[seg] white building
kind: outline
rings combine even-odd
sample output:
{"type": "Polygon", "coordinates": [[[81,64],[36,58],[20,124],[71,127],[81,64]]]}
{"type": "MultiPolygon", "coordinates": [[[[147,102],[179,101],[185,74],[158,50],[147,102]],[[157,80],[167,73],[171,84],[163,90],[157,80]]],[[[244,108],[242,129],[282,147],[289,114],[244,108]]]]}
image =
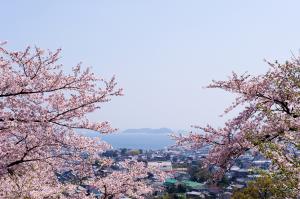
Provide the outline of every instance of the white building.
{"type": "Polygon", "coordinates": [[[154,161],[152,162],[148,162],[148,166],[151,167],[155,167],[163,171],[172,171],[172,163],[169,161],[154,161]]]}

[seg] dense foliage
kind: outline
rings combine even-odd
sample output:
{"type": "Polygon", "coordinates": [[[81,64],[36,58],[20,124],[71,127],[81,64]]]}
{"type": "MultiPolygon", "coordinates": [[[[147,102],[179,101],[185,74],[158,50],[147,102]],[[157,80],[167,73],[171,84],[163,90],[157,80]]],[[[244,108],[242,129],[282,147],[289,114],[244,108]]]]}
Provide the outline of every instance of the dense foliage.
{"type": "Polygon", "coordinates": [[[291,178],[287,177],[286,175],[282,175],[279,173],[272,174],[264,173],[257,179],[248,183],[247,187],[239,190],[236,190],[233,194],[232,199],[276,199],[293,198],[297,198],[297,194],[295,194],[291,192],[293,187],[297,186],[297,184],[293,184],[296,182],[295,181],[291,181],[291,178]]]}

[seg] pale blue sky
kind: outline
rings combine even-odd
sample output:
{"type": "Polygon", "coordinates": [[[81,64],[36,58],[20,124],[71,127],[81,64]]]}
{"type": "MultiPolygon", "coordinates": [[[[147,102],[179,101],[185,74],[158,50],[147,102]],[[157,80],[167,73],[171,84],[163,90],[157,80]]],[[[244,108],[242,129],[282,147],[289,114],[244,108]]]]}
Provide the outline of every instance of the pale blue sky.
{"type": "Polygon", "coordinates": [[[121,129],[147,127],[155,128],[162,127],[167,127],[175,129],[187,129],[190,125],[211,123],[219,126],[223,120],[218,117],[226,106],[230,104],[232,98],[230,94],[215,90],[201,89],[213,79],[225,79],[233,70],[241,73],[247,71],[251,73],[258,74],[266,70],[264,58],[271,60],[276,59],[283,60],[291,57],[291,51],[297,53],[300,46],[300,28],[299,24],[300,14],[300,1],[276,0],[237,1],[163,0],[137,0],[77,1],[73,0],[41,1],[20,1],[8,0],[0,2],[0,40],[6,40],[10,49],[21,49],[28,45],[37,45],[41,47],[50,49],[63,48],[63,57],[62,61],[68,68],[81,60],[86,66],[92,66],[96,73],[105,77],[109,77],[115,74],[119,83],[125,90],[125,96],[114,99],[96,114],[92,118],[104,119],[112,122],[113,126],[121,129]]]}

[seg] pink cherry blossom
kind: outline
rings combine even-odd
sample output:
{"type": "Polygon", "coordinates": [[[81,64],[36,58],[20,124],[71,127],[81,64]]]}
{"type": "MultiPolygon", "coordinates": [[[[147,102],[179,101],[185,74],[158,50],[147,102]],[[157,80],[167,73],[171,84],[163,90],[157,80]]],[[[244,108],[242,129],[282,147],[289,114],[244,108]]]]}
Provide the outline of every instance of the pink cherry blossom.
{"type": "MultiPolygon", "coordinates": [[[[299,159],[294,152],[299,149],[300,143],[300,58],[295,58],[282,64],[277,62],[272,63],[268,62],[270,68],[268,72],[260,76],[252,76],[247,74],[239,75],[233,73],[229,80],[223,81],[214,81],[207,88],[219,88],[233,93],[237,96],[232,105],[225,110],[225,114],[238,107],[238,110],[241,110],[237,116],[227,121],[223,127],[219,128],[215,128],[209,125],[205,127],[194,126],[201,131],[199,133],[191,132],[189,136],[176,137],[178,144],[187,147],[198,148],[207,145],[211,146],[210,152],[205,162],[207,166],[211,164],[220,168],[216,174],[217,178],[223,175],[233,164],[236,159],[249,150],[260,152],[273,161],[274,170],[282,170],[288,173],[297,181],[299,187],[300,177],[300,168],[299,159]]],[[[295,192],[300,193],[299,188],[294,187],[295,192]]]]}
{"type": "Polygon", "coordinates": [[[94,139],[80,136],[75,129],[92,130],[101,133],[110,133],[115,131],[108,122],[91,122],[86,115],[100,108],[103,104],[110,101],[112,97],[122,95],[122,89],[118,88],[114,76],[109,82],[94,75],[89,68],[83,69],[80,64],[74,67],[71,73],[67,73],[63,70],[63,66],[59,63],[60,49],[54,52],[46,51],[36,47],[32,50],[29,46],[23,51],[10,51],[6,49],[3,42],[0,46],[0,171],[0,198],[88,198],[85,191],[77,191],[78,185],[69,183],[65,184],[58,181],[56,172],[71,170],[80,177],[88,177],[85,183],[93,185],[103,193],[105,198],[119,198],[120,195],[141,198],[152,191],[150,186],[145,182],[144,177],[151,171],[155,172],[141,163],[133,162],[134,163],[123,162],[120,170],[111,172],[105,177],[96,176],[93,169],[93,165],[97,159],[103,165],[110,166],[114,161],[99,156],[98,154],[110,148],[110,145],[97,138],[94,139]],[[82,159],[82,151],[89,154],[88,158],[82,159]]]}

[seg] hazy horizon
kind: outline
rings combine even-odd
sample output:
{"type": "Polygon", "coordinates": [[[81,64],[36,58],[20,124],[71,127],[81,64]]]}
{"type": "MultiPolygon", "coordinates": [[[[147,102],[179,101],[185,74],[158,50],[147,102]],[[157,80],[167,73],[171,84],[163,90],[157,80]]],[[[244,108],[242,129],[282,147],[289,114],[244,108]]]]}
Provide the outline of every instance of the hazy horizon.
{"type": "Polygon", "coordinates": [[[46,2],[29,0],[30,1],[6,1],[1,3],[1,8],[0,18],[2,26],[0,33],[0,40],[8,42],[8,48],[16,50],[24,49],[28,45],[36,45],[42,48],[55,50],[57,48],[63,48],[61,61],[68,69],[82,60],[84,66],[92,66],[95,73],[107,78],[115,75],[119,84],[124,90],[125,96],[114,98],[99,111],[89,116],[94,120],[98,119],[110,121],[112,126],[120,129],[137,128],[158,128],[165,127],[173,129],[186,129],[195,124],[204,125],[208,123],[220,126],[225,119],[218,116],[223,113],[224,108],[231,104],[233,97],[230,93],[225,93],[219,90],[202,89],[214,79],[225,79],[234,71],[241,73],[247,71],[252,74],[260,74],[267,70],[264,59],[272,60],[277,59],[282,61],[291,57],[291,52],[298,53],[300,45],[300,28],[296,23],[300,16],[299,9],[300,1],[253,1],[249,2],[233,1],[179,1],[175,0],[157,1],[87,1],[67,1],[50,1],[46,2]]]}

